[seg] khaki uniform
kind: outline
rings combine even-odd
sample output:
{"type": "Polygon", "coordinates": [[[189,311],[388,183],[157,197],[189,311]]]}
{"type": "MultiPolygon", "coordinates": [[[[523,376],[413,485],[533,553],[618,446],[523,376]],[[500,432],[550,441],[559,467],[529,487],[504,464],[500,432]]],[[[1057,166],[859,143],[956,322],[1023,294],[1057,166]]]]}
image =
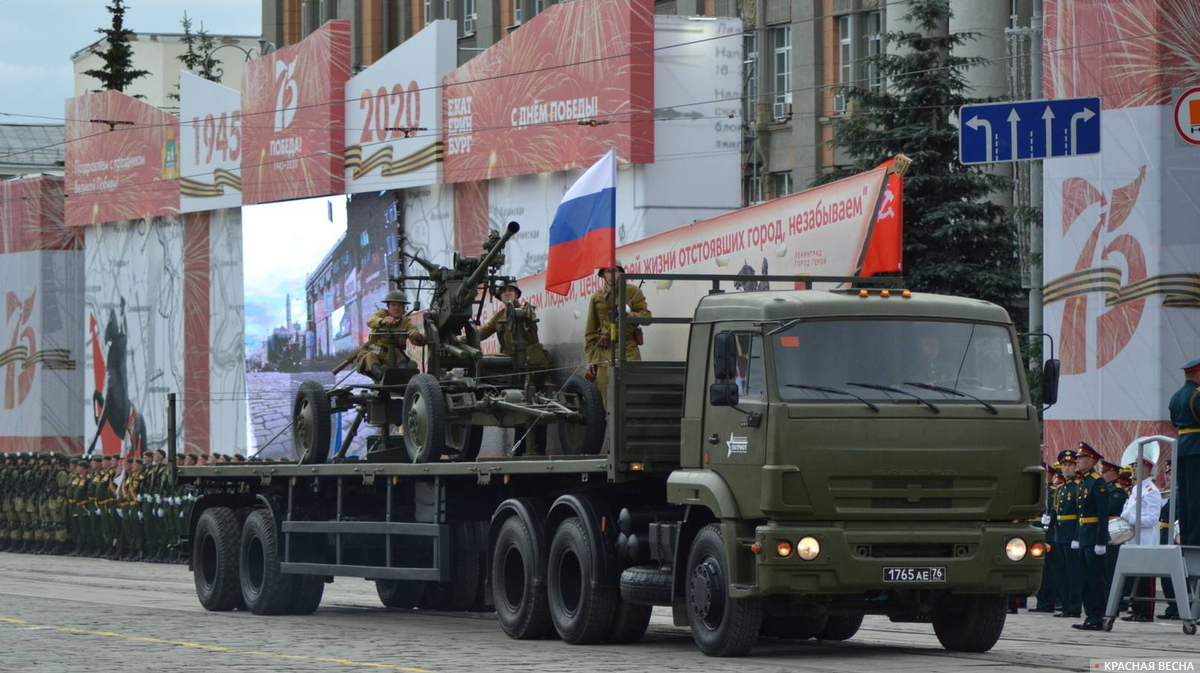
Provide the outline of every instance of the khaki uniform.
{"type": "MultiPolygon", "coordinates": [[[[498,310],[479,330],[478,334],[480,342],[495,335],[499,344],[500,354],[512,356],[513,352],[513,344],[512,331],[508,324],[507,315],[507,307],[498,310]]],[[[533,369],[548,369],[552,367],[552,363],[544,348],[539,341],[536,323],[530,323],[530,327],[525,330],[524,337],[527,346],[526,355],[527,366],[533,369]]],[[[525,310],[532,311],[530,307],[525,310]]]]}
{"type": "MultiPolygon", "coordinates": [[[[356,370],[360,373],[369,375],[373,366],[379,364],[386,366],[390,346],[389,339],[391,335],[376,333],[380,330],[406,330],[418,345],[424,345],[424,338],[417,329],[409,316],[401,317],[399,324],[391,326],[384,326],[381,321],[389,315],[387,309],[380,309],[370,316],[367,321],[367,325],[371,328],[372,334],[367,343],[359,355],[356,370]]],[[[403,361],[402,353],[397,353],[397,362],[403,361]]]]}
{"type": "MultiPolygon", "coordinates": [[[[602,393],[602,399],[606,400],[608,393],[608,369],[612,354],[612,347],[617,343],[616,326],[610,318],[612,306],[618,295],[603,287],[591,296],[589,303],[585,336],[585,354],[588,364],[597,364],[597,377],[595,383],[602,393]]],[[[651,316],[645,297],[641,290],[633,285],[626,285],[626,298],[628,309],[628,317],[646,318],[651,316]]],[[[636,341],[638,330],[637,325],[626,325],[625,361],[641,361],[640,349],[636,341]]]]}

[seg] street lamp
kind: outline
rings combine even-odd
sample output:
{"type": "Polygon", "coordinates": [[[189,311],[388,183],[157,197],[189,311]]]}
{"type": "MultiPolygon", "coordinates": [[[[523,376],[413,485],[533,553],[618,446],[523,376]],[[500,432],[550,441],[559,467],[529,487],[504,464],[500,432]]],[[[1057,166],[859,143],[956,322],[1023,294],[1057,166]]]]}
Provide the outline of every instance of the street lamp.
{"type": "MultiPolygon", "coordinates": [[[[247,48],[235,43],[228,43],[222,44],[206,52],[203,56],[203,64],[206,66],[213,61],[213,55],[220,50],[227,48],[232,48],[242,53],[244,57],[244,61],[247,62],[254,58],[260,57],[277,49],[276,45],[262,38],[259,38],[257,53],[253,47],[247,48]]],[[[224,70],[215,64],[210,68],[206,67],[205,69],[218,80],[222,79],[224,75],[224,70]]]]}

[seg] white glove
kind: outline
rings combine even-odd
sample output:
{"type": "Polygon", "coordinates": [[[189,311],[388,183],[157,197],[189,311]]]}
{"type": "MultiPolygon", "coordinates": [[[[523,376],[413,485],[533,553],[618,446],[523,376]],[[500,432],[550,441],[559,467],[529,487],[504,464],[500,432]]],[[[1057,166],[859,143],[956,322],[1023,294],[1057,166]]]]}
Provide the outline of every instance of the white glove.
{"type": "Polygon", "coordinates": [[[1095,545],[1094,548],[1094,553],[1098,556],[1102,556],[1106,554],[1106,546],[1102,545],[1095,545]]]}
{"type": "Polygon", "coordinates": [[[135,501],[139,503],[141,502],[142,498],[141,494],[137,494],[135,497],[135,501]]]}
{"type": "Polygon", "coordinates": [[[1041,522],[1042,526],[1048,526],[1051,522],[1051,518],[1049,514],[1043,514],[1041,518],[1041,522]]]}
{"type": "Polygon", "coordinates": [[[99,509],[96,509],[94,512],[95,515],[100,515],[101,513],[99,509]]]}
{"type": "Polygon", "coordinates": [[[162,508],[158,508],[156,514],[159,518],[163,517],[163,510],[162,508]]]}
{"type": "Polygon", "coordinates": [[[1070,544],[1070,548],[1074,550],[1078,550],[1080,549],[1080,545],[1078,540],[1072,540],[1070,544]]]}
{"type": "Polygon", "coordinates": [[[143,520],[143,513],[140,511],[138,511],[137,514],[139,521],[143,520]]]}
{"type": "Polygon", "coordinates": [[[162,501],[161,496],[158,494],[154,494],[154,499],[155,503],[161,503],[162,501]]]}
{"type": "Polygon", "coordinates": [[[117,511],[119,518],[123,518],[123,510],[118,508],[117,511]]]}
{"type": "Polygon", "coordinates": [[[173,498],[173,504],[177,506],[181,505],[182,503],[182,499],[178,496],[173,498]]]}

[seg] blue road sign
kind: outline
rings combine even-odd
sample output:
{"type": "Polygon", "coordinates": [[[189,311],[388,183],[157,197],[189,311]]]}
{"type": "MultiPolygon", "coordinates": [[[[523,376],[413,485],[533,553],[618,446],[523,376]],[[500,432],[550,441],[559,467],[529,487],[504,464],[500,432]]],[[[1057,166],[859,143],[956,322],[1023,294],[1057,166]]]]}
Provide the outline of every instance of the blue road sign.
{"type": "Polygon", "coordinates": [[[965,164],[1004,162],[1095,154],[1100,152],[1100,98],[1092,97],[961,106],[960,111],[960,162],[965,164]]]}

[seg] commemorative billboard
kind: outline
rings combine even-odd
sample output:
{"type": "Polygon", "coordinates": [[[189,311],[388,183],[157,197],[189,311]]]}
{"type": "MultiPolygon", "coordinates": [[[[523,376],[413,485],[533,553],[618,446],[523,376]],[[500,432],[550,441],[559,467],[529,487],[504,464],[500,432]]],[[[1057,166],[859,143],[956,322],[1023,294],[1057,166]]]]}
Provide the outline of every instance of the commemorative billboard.
{"type": "Polygon", "coordinates": [[[430,185],[440,182],[443,153],[441,130],[442,98],[441,80],[457,66],[457,46],[456,23],[451,20],[437,20],[354,77],[346,84],[345,177],[347,193],[354,193],[430,185]]]}
{"type": "Polygon", "coordinates": [[[336,19],[327,23],[298,44],[275,51],[246,63],[242,83],[242,182],[243,204],[254,204],[344,193],[344,145],[345,87],[350,68],[350,22],[336,19]]]}
{"type": "Polygon", "coordinates": [[[66,223],[75,226],[174,214],[179,212],[179,190],[178,179],[180,174],[178,118],[148,104],[117,91],[104,91],[67,99],[65,107],[65,133],[66,223]]]}
{"type": "Polygon", "coordinates": [[[180,104],[181,114],[180,137],[181,177],[180,182],[181,212],[194,212],[225,208],[235,208],[241,206],[241,160],[242,140],[241,93],[182,70],[180,74],[180,104]]]}
{"type": "Polygon", "coordinates": [[[443,104],[445,151],[444,180],[452,184],[518,175],[557,171],[590,165],[612,147],[622,163],[649,163],[653,161],[654,118],[654,6],[649,0],[593,0],[554,4],[444,79],[443,104]]]}

